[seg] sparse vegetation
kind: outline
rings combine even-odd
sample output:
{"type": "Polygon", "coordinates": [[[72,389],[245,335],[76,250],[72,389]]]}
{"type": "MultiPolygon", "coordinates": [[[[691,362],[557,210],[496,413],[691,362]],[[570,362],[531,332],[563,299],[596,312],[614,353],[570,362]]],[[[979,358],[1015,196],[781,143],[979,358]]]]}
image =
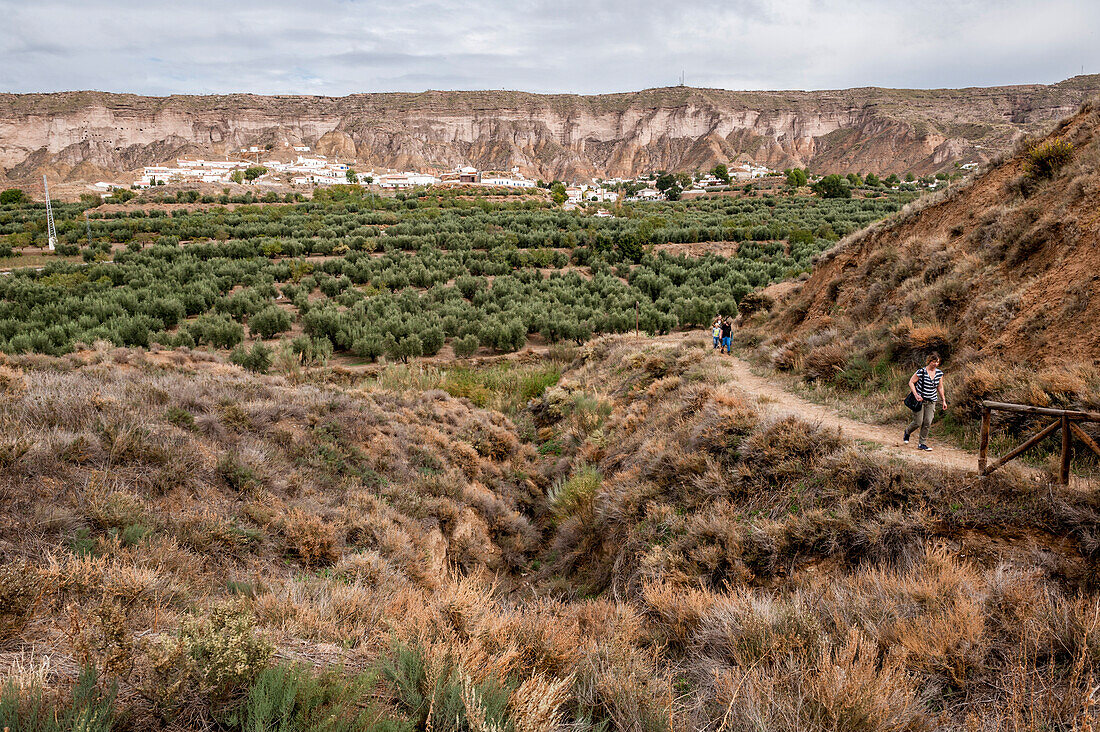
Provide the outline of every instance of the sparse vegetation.
{"type": "MultiPolygon", "coordinates": [[[[976,447],[981,402],[986,399],[1074,409],[1100,410],[1100,378],[1090,323],[1100,317],[1097,299],[1088,295],[1092,271],[1100,267],[1095,248],[1086,244],[1096,237],[1095,207],[1100,203],[1100,190],[1094,185],[1100,127],[1096,110],[1088,106],[1044,139],[1024,144],[998,167],[949,193],[927,197],[896,216],[855,235],[818,258],[817,272],[767,315],[750,313],[743,298],[739,306],[750,326],[737,335],[758,363],[801,376],[813,397],[846,404],[877,421],[900,422],[905,415],[898,402],[910,375],[933,350],[946,356],[950,410],[941,417],[941,433],[963,446],[976,447]],[[1065,180],[1065,185],[1045,184],[1053,175],[1065,180]]],[[[993,423],[994,450],[1002,452],[1035,422],[999,417],[993,423]]],[[[1098,465],[1090,451],[1081,450],[1075,463],[1086,475],[1098,465]]],[[[1096,427],[1085,426],[1097,438],[1096,427]]]]}
{"type": "Polygon", "coordinates": [[[1038,143],[1028,151],[1024,167],[1025,172],[1029,177],[1037,179],[1049,179],[1059,170],[1072,160],[1074,148],[1072,143],[1062,138],[1055,138],[1038,143]]]}
{"type": "Polygon", "coordinates": [[[95,701],[75,703],[156,728],[409,730],[694,729],[830,729],[857,718],[864,729],[921,729],[980,718],[986,729],[1006,729],[1025,711],[1040,727],[1069,728],[1091,716],[1089,675],[1096,670],[1095,504],[1083,494],[1000,476],[978,488],[951,473],[892,463],[824,429],[769,413],[731,384],[722,358],[694,345],[639,346],[627,338],[602,338],[551,361],[440,368],[392,364],[365,378],[333,377],[298,386],[185,354],[104,348],[66,357],[10,356],[4,367],[3,436],[27,440],[0,475],[0,514],[18,543],[20,561],[3,565],[3,641],[37,649],[45,637],[57,638],[48,675],[36,651],[15,670],[0,711],[66,716],[70,668],[95,668],[95,701]],[[997,553],[975,551],[976,535],[1002,538],[997,553]]]}

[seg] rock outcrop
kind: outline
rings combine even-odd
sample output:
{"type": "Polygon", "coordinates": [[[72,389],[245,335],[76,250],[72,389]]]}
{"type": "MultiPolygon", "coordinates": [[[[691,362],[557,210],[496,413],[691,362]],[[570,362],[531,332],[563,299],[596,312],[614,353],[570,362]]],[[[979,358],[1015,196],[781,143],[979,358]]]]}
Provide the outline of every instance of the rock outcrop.
{"type": "Polygon", "coordinates": [[[446,169],[469,164],[488,169],[518,166],[527,174],[548,179],[630,175],[658,169],[683,170],[706,169],[721,161],[750,160],[778,168],[802,165],[819,172],[934,172],[960,161],[981,161],[1008,149],[1018,137],[1072,113],[1087,97],[1100,92],[1100,75],[1076,77],[1058,84],[948,90],[901,90],[869,88],[834,91],[739,92],[678,87],[594,96],[544,95],[502,91],[363,94],[340,97],[230,95],[150,97],[94,92],[0,95],[0,172],[12,180],[45,174],[73,179],[94,170],[128,170],[187,154],[224,155],[246,146],[302,144],[364,164],[397,168],[446,169]]]}

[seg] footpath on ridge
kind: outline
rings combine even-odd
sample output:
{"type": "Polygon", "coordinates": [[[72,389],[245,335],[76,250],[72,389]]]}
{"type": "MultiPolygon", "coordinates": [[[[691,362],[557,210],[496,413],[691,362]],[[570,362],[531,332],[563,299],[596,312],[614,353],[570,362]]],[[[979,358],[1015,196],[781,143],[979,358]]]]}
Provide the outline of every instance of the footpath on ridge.
{"type": "Polygon", "coordinates": [[[735,377],[737,385],[777,412],[793,414],[805,420],[838,430],[849,439],[875,443],[885,452],[902,458],[977,473],[977,454],[942,444],[935,440],[935,424],[929,442],[933,452],[918,451],[916,435],[907,446],[902,441],[903,424],[889,425],[875,425],[857,421],[843,416],[829,407],[808,401],[786,390],[781,386],[753,373],[748,363],[735,356],[728,356],[729,367],[735,377]]]}

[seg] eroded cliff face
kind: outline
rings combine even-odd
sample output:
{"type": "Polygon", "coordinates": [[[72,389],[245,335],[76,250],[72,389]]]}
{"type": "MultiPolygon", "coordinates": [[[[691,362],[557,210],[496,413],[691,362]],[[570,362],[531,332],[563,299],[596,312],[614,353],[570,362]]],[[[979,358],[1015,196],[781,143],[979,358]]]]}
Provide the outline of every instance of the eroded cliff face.
{"type": "Polygon", "coordinates": [[[0,96],[0,172],[14,180],[39,174],[71,180],[166,161],[183,154],[222,155],[250,145],[305,144],[327,154],[373,166],[427,169],[472,165],[485,169],[519,167],[528,175],[550,179],[626,176],[659,169],[704,171],[719,162],[750,160],[777,168],[800,166],[819,172],[933,172],[960,160],[983,160],[1009,148],[1018,137],[1072,113],[1086,98],[1100,92],[1100,76],[1080,76],[1059,84],[952,90],[891,90],[875,88],[817,92],[738,92],[680,87],[598,96],[540,95],[511,92],[427,92],[420,94],[359,94],[341,98],[255,95],[146,97],[92,92],[0,96]]]}

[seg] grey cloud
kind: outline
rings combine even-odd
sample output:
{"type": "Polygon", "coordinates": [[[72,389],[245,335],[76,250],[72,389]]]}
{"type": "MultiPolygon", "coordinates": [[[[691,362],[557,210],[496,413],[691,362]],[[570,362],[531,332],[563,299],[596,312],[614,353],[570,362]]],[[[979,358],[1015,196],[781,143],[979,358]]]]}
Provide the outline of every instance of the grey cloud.
{"type": "Polygon", "coordinates": [[[599,93],[671,85],[683,69],[691,85],[744,89],[841,88],[859,86],[941,87],[1058,81],[1081,71],[1100,72],[1100,54],[1094,29],[1100,26],[1100,4],[1087,0],[955,0],[683,0],[673,3],[662,0],[484,0],[480,2],[382,2],[378,0],[191,0],[183,4],[142,0],[35,0],[0,0],[0,91],[48,91],[89,88],[142,93],[296,93],[337,95],[365,91],[417,91],[430,88],[506,88],[545,92],[599,93]]]}

